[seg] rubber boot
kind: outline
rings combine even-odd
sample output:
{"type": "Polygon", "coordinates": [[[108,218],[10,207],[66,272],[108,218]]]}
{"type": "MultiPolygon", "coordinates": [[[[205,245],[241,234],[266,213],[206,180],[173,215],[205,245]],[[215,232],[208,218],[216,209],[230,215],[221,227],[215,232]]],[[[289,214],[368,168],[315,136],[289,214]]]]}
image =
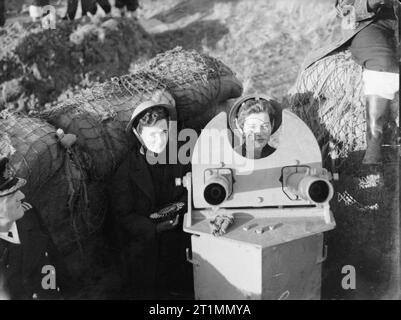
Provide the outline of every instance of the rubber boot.
{"type": "Polygon", "coordinates": [[[362,163],[369,165],[380,165],[382,162],[382,152],[381,147],[383,143],[383,130],[389,119],[391,100],[386,99],[376,95],[367,95],[366,98],[366,124],[367,122],[366,134],[367,148],[362,163]]]}

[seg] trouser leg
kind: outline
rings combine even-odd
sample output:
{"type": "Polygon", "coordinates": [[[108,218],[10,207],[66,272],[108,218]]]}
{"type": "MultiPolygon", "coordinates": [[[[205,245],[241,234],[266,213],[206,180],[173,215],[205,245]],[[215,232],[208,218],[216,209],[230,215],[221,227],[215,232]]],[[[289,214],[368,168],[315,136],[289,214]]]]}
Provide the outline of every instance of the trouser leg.
{"type": "Polygon", "coordinates": [[[159,244],[158,281],[158,292],[161,298],[172,298],[179,296],[187,298],[191,298],[193,295],[192,265],[187,262],[185,252],[186,248],[190,248],[190,235],[183,232],[182,227],[176,229],[167,231],[160,235],[159,244]]]}
{"type": "Polygon", "coordinates": [[[126,6],[128,11],[136,11],[139,6],[138,0],[126,0],[125,3],[126,1],[126,6]]]}
{"type": "Polygon", "coordinates": [[[154,299],[156,296],[156,277],[158,250],[157,240],[156,237],[150,229],[149,232],[143,233],[124,247],[123,253],[125,274],[124,275],[125,286],[128,293],[129,298],[138,299],[154,299]]]}
{"type": "Polygon", "coordinates": [[[68,19],[73,20],[75,17],[77,11],[78,5],[78,0],[68,0],[67,5],[67,11],[66,16],[68,19]]]}
{"type": "Polygon", "coordinates": [[[115,3],[115,7],[121,9],[125,7],[126,7],[127,11],[134,11],[139,7],[139,3],[138,0],[116,0],[115,3]]]}
{"type": "Polygon", "coordinates": [[[96,14],[97,9],[96,2],[95,0],[81,0],[82,8],[82,16],[86,15],[89,11],[92,15],[96,14]]]}
{"type": "Polygon", "coordinates": [[[123,9],[125,5],[125,1],[123,0],[116,0],[115,3],[115,7],[119,9],[123,9]]]}
{"type": "Polygon", "coordinates": [[[0,0],[0,27],[4,25],[5,23],[5,5],[4,0],[0,0]]]}
{"type": "Polygon", "coordinates": [[[99,4],[106,14],[109,14],[111,11],[111,6],[108,0],[97,0],[98,5],[99,4]]]}

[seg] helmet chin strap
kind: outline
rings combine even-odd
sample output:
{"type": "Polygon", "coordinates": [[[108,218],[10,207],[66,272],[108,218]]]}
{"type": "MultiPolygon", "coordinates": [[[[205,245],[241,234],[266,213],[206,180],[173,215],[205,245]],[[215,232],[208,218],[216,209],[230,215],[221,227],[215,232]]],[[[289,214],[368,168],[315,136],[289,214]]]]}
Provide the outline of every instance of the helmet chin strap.
{"type": "Polygon", "coordinates": [[[140,135],[134,127],[133,126],[132,130],[134,134],[137,138],[141,144],[141,145],[145,147],[145,145],[140,135]]]}
{"type": "Polygon", "coordinates": [[[134,134],[140,143],[141,144],[141,148],[143,151],[144,156],[145,154],[148,150],[148,149],[145,144],[143,140],[140,135],[135,128],[132,128],[132,130],[134,134]]]}
{"type": "MultiPolygon", "coordinates": [[[[152,152],[155,157],[157,157],[159,153],[154,152],[150,150],[146,147],[146,145],[140,135],[135,128],[132,128],[133,133],[134,133],[138,140],[141,144],[142,147],[144,151],[145,154],[147,151],[152,152]]],[[[169,122],[169,128],[171,128],[170,123],[170,119],[169,122]]]]}

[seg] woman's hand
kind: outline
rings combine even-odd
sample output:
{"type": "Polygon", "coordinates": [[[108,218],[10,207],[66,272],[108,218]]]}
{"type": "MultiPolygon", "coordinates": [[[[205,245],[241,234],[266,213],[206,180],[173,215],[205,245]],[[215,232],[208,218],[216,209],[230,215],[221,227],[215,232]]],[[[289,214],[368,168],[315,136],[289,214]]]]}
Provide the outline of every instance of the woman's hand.
{"type": "Polygon", "coordinates": [[[160,233],[169,230],[173,229],[178,225],[179,219],[179,215],[176,215],[176,217],[174,219],[161,222],[156,225],[156,229],[157,233],[160,233]]]}

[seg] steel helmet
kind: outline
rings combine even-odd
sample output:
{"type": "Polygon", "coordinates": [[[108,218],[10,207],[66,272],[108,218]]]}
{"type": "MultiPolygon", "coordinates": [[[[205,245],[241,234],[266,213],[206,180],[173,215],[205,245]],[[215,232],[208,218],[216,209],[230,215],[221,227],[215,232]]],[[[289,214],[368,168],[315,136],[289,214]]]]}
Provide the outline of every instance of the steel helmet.
{"type": "Polygon", "coordinates": [[[142,102],[136,107],[132,114],[129,122],[126,128],[126,132],[129,133],[132,129],[132,127],[136,119],[147,110],[153,107],[158,106],[165,107],[169,115],[169,121],[174,121],[177,119],[177,115],[176,110],[175,101],[171,94],[166,91],[158,90],[155,91],[150,99],[142,102]]]}

